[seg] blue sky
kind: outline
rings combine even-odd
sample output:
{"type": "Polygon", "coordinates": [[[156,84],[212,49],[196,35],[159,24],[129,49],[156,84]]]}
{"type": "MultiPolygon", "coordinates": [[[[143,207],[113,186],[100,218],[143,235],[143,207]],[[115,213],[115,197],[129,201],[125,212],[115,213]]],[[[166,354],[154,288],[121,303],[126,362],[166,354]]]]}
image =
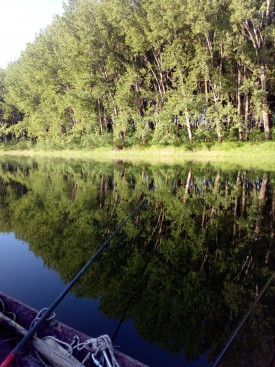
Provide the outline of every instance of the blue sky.
{"type": "Polygon", "coordinates": [[[27,43],[33,42],[37,33],[51,23],[53,18],[54,14],[62,15],[63,11],[62,5],[63,0],[0,0],[0,68],[5,69],[9,63],[19,58],[21,53],[25,48],[27,43]]]}

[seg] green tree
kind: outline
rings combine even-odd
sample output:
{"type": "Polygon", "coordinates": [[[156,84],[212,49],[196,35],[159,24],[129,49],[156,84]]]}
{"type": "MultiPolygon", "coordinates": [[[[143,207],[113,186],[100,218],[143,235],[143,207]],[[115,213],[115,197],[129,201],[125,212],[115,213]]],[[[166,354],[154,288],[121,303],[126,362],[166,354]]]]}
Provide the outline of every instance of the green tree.
{"type": "Polygon", "coordinates": [[[267,85],[273,68],[272,46],[272,41],[274,38],[274,27],[272,15],[273,13],[272,0],[265,0],[240,2],[232,0],[230,7],[232,11],[231,19],[235,32],[242,35],[249,45],[246,55],[247,66],[252,67],[256,71],[260,86],[259,85],[261,105],[261,113],[264,125],[265,134],[267,139],[271,139],[271,134],[269,117],[268,94],[268,89],[267,85]]]}

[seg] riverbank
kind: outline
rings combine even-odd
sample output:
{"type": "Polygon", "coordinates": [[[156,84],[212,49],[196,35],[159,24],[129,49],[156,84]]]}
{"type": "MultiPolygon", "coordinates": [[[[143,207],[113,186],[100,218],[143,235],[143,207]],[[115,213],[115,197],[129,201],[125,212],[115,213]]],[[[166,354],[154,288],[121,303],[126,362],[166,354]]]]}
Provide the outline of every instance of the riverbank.
{"type": "Polygon", "coordinates": [[[138,162],[158,163],[177,164],[189,161],[201,162],[215,164],[222,164],[228,166],[246,168],[258,168],[266,170],[275,170],[275,141],[268,142],[230,143],[226,142],[219,144],[205,144],[190,146],[170,147],[161,147],[157,146],[116,149],[109,147],[103,147],[90,149],[86,148],[82,150],[40,150],[36,149],[30,150],[15,150],[0,149],[0,155],[24,156],[43,157],[54,157],[76,159],[93,159],[101,161],[110,160],[120,160],[138,162]]]}

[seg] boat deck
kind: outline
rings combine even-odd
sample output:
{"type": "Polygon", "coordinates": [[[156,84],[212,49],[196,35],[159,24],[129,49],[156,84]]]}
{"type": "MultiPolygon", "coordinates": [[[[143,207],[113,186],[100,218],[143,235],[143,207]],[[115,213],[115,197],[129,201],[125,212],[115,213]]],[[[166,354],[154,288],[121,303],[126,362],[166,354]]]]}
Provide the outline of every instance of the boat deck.
{"type": "MultiPolygon", "coordinates": [[[[42,326],[38,329],[37,336],[40,340],[49,335],[70,344],[76,335],[82,343],[90,339],[90,337],[54,319],[44,322],[42,326]]],[[[0,298],[5,306],[5,312],[7,316],[12,314],[16,315],[16,323],[20,325],[28,331],[32,322],[37,316],[38,311],[0,292],[0,298]]],[[[2,362],[21,339],[23,337],[12,330],[11,330],[2,322],[0,317],[0,363],[2,362]]],[[[16,357],[11,367],[40,367],[44,365],[34,358],[36,353],[29,343],[16,357]]],[[[115,357],[120,367],[149,367],[118,351],[114,350],[115,357]]],[[[83,361],[88,352],[84,349],[80,350],[74,350],[73,356],[79,361],[83,361]]],[[[97,367],[91,359],[85,363],[85,367],[97,367]]],[[[0,301],[0,313],[2,310],[2,306],[0,301]]]]}
{"type": "MultiPolygon", "coordinates": [[[[0,362],[2,362],[12,350],[20,340],[19,336],[15,334],[0,328],[0,362]]],[[[14,361],[11,366],[14,367],[40,367],[44,365],[38,360],[36,360],[30,356],[32,355],[35,356],[33,349],[32,351],[29,344],[19,353],[17,357],[14,361]]]]}

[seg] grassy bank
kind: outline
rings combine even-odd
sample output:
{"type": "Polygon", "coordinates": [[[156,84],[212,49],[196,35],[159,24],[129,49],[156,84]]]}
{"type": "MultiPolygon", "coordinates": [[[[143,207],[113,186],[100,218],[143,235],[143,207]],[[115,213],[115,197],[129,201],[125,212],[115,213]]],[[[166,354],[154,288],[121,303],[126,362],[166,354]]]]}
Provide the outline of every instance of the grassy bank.
{"type": "Polygon", "coordinates": [[[256,142],[241,143],[225,142],[221,144],[198,144],[190,146],[170,147],[157,146],[143,147],[137,147],[120,149],[116,149],[109,147],[104,147],[91,149],[75,150],[39,150],[34,148],[33,150],[16,150],[16,147],[10,150],[2,146],[0,150],[0,155],[8,155],[33,156],[54,157],[78,159],[84,159],[107,160],[113,159],[137,162],[161,163],[183,163],[187,161],[208,162],[235,167],[248,168],[259,168],[267,170],[275,170],[275,141],[265,142],[254,143],[256,142]]]}

